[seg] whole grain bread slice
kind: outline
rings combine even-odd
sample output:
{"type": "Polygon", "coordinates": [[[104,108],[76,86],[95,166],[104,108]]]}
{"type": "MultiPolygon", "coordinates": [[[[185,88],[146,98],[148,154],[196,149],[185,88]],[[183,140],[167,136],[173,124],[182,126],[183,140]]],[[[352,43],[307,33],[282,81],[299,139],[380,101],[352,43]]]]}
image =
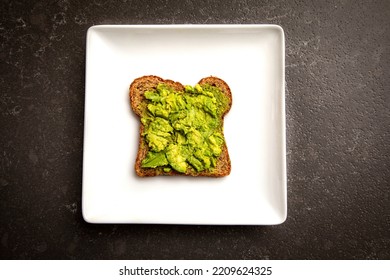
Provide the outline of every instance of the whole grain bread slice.
{"type": "MultiPolygon", "coordinates": [[[[222,152],[217,161],[215,169],[198,172],[191,168],[187,169],[186,173],[181,173],[174,170],[167,172],[164,171],[162,167],[152,168],[144,168],[140,165],[150,149],[149,148],[143,135],[145,128],[141,121],[140,123],[139,138],[139,145],[135,165],[135,171],[138,176],[143,177],[162,175],[166,175],[170,176],[177,175],[198,176],[221,177],[229,175],[231,171],[231,163],[227,146],[225,141],[222,148],[222,152]]],[[[130,105],[135,114],[141,118],[147,109],[147,102],[144,94],[146,91],[155,90],[158,84],[163,83],[174,89],[176,91],[184,91],[184,86],[178,82],[152,75],[138,77],[131,84],[129,89],[130,105]]],[[[206,84],[217,87],[228,97],[229,103],[222,115],[221,123],[223,129],[223,123],[224,117],[231,107],[232,103],[232,93],[227,83],[221,79],[216,77],[211,76],[202,79],[197,83],[201,85],[206,85],[206,84]]]]}

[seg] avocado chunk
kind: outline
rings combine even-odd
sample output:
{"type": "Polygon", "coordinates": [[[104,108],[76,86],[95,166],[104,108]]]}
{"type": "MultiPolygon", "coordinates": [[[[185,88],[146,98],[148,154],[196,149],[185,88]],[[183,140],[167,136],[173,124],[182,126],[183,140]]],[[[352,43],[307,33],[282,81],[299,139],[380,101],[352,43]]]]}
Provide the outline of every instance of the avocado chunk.
{"type": "Polygon", "coordinates": [[[155,168],[159,166],[164,166],[168,165],[168,161],[164,152],[158,152],[160,153],[153,152],[149,152],[144,160],[142,161],[141,166],[144,167],[155,168]]]}
{"type": "Polygon", "coordinates": [[[181,146],[174,144],[172,144],[167,148],[166,155],[169,163],[172,168],[179,172],[184,173],[186,172],[187,168],[187,166],[186,159],[182,153],[181,148],[181,146]]]}

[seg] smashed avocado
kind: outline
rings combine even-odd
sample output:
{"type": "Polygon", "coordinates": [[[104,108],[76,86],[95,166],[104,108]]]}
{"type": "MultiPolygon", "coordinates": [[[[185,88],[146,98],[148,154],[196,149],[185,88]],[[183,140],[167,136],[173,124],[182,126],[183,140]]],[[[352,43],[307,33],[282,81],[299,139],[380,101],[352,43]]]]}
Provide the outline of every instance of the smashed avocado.
{"type": "Polygon", "coordinates": [[[224,142],[222,122],[222,116],[229,104],[229,99],[223,94],[219,88],[209,85],[185,86],[184,91],[176,91],[164,83],[160,83],[155,90],[146,91],[144,94],[146,101],[144,104],[145,108],[141,121],[145,127],[143,135],[149,148],[147,155],[140,165],[145,168],[156,168],[161,167],[164,172],[168,172],[173,169],[181,173],[186,173],[188,169],[192,169],[198,172],[211,170],[216,167],[216,163],[218,158],[222,152],[222,147],[224,142]]]}

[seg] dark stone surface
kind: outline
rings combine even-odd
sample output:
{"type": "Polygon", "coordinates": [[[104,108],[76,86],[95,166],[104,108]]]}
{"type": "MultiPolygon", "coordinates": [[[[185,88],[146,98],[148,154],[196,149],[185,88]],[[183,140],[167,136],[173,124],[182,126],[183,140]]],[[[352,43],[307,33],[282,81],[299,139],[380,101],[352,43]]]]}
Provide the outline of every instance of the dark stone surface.
{"type": "Polygon", "coordinates": [[[5,259],[123,259],[177,258],[183,259],[390,259],[390,140],[390,1],[294,1],[237,1],[220,3],[212,1],[137,1],[12,1],[2,0],[0,5],[0,114],[0,258],[5,259]],[[269,227],[122,225],[88,225],[81,217],[81,194],[85,53],[85,35],[88,27],[98,24],[146,24],[198,23],[276,23],[284,27],[286,38],[286,82],[288,193],[288,218],[284,224],[269,227]]]}

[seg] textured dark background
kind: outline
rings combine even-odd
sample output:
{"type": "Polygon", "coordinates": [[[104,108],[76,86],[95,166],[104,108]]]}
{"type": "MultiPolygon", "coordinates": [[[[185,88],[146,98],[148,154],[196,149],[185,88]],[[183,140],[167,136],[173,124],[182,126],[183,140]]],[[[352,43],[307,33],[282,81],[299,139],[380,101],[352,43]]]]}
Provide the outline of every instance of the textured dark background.
{"type": "Polygon", "coordinates": [[[264,259],[390,259],[390,155],[390,1],[210,1],[140,1],[13,1],[1,0],[0,13],[0,136],[0,258],[5,259],[123,259],[264,259]],[[275,23],[283,26],[286,37],[286,86],[288,194],[288,218],[284,224],[276,226],[223,226],[91,225],[84,222],[81,215],[81,195],[85,60],[85,37],[88,27],[98,24],[147,24],[275,23]]]}

